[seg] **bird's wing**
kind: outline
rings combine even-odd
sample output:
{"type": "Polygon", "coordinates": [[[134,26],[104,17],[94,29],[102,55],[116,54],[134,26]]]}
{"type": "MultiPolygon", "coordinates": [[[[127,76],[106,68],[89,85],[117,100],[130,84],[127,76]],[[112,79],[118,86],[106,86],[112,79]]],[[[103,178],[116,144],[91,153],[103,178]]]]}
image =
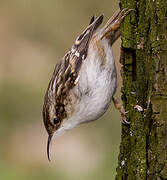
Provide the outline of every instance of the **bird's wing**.
{"type": "MultiPolygon", "coordinates": [[[[76,52],[72,52],[71,49],[57,64],[54,71],[48,87],[46,96],[47,100],[50,100],[55,102],[56,113],[58,116],[60,115],[65,117],[66,116],[64,106],[64,101],[67,97],[70,90],[78,83],[79,77],[79,71],[81,67],[82,61],[83,60],[81,56],[76,52]]],[[[62,116],[61,120],[63,118],[62,116]]]]}
{"type": "Polygon", "coordinates": [[[63,96],[63,95],[77,84],[77,80],[79,69],[80,69],[82,60],[80,56],[77,56],[73,53],[68,52],[63,58],[56,66],[49,84],[49,90],[53,92],[54,96],[58,97],[59,96],[63,96]]]}

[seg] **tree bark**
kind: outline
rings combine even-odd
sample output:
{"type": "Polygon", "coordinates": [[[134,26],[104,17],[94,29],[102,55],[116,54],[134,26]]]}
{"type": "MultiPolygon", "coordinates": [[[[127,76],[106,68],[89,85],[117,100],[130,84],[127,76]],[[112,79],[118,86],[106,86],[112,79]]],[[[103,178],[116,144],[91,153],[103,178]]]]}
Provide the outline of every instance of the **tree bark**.
{"type": "Polygon", "coordinates": [[[122,94],[122,98],[125,110],[127,111],[127,121],[131,121],[131,125],[122,125],[122,133],[119,158],[118,161],[116,180],[167,180],[167,0],[121,0],[120,5],[122,10],[124,8],[134,9],[135,11],[130,13],[125,19],[121,26],[122,36],[122,45],[121,58],[123,83],[122,94]]]}

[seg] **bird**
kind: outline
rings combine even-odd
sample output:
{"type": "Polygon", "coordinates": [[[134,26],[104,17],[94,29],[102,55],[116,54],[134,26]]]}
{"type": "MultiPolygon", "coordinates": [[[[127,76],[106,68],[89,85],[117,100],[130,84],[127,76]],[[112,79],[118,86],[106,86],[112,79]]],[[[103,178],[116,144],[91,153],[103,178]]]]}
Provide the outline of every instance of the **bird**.
{"type": "Polygon", "coordinates": [[[93,16],[91,19],[89,24],[86,28],[76,39],[71,48],[56,65],[44,97],[43,112],[43,119],[44,125],[48,134],[47,149],[47,157],[50,162],[50,144],[53,136],[57,136],[61,135],[66,131],[71,129],[81,124],[96,120],[104,114],[109,107],[112,100],[113,100],[115,107],[120,111],[123,123],[128,124],[125,115],[126,113],[123,107],[114,96],[117,86],[117,73],[115,65],[115,61],[113,56],[112,47],[113,43],[121,36],[120,25],[122,21],[129,13],[132,9],[126,8],[122,10],[118,9],[115,13],[102,28],[98,27],[102,24],[104,15],[103,14],[97,17],[93,16]]]}

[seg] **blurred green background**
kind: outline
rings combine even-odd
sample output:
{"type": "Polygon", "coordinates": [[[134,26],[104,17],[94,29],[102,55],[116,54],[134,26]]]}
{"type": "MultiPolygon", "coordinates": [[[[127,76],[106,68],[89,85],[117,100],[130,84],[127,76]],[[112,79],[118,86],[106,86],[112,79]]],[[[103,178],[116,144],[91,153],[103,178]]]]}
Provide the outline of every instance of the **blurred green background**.
{"type": "MultiPolygon", "coordinates": [[[[118,1],[110,0],[88,0],[82,1],[72,0],[68,1],[62,0],[1,0],[0,3],[0,180],[35,180],[38,178],[44,180],[113,180],[116,172],[117,160],[119,151],[120,135],[121,134],[119,113],[114,109],[112,105],[102,118],[98,121],[83,125],[68,132],[64,135],[56,138],[52,144],[52,163],[48,162],[46,154],[46,147],[47,135],[42,122],[42,107],[44,94],[56,63],[69,49],[77,36],[82,32],[89,22],[92,15],[99,15],[104,13],[105,17],[104,22],[106,22],[118,8],[118,1]]],[[[120,45],[120,39],[113,47],[114,54],[116,61],[118,72],[120,71],[119,63],[120,45]]],[[[119,95],[120,85],[120,81],[117,86],[119,86],[117,94],[119,95]]]]}

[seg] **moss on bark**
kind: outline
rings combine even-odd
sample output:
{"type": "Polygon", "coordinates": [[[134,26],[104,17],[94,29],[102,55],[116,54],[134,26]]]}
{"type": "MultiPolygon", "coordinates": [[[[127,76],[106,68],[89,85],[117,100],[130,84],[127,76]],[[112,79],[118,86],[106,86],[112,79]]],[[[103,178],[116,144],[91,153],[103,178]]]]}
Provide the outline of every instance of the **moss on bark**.
{"type": "Polygon", "coordinates": [[[121,0],[120,4],[121,8],[131,8],[135,9],[135,12],[131,12],[125,19],[121,26],[122,34],[122,41],[121,62],[123,66],[122,75],[123,79],[122,98],[126,111],[128,111],[127,116],[127,120],[131,122],[130,126],[122,125],[122,135],[120,149],[119,159],[116,178],[118,180],[142,180],[146,179],[150,180],[159,179],[167,179],[167,0],[121,0]]]}

